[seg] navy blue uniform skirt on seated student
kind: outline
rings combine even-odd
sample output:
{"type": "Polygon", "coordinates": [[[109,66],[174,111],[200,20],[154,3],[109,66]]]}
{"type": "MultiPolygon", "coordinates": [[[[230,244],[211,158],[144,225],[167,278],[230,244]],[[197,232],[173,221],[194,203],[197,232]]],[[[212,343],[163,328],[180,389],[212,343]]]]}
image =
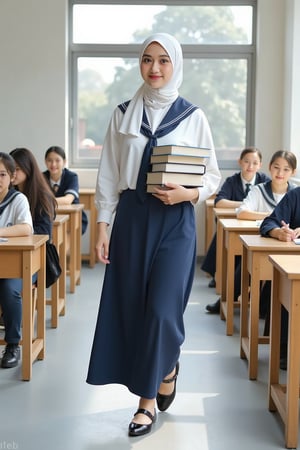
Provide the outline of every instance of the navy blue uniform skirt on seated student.
{"type": "Polygon", "coordinates": [[[189,202],[167,206],[150,194],[144,204],[139,201],[135,191],[127,190],[121,194],[111,235],[109,256],[110,262],[106,267],[98,316],[87,379],[88,383],[96,385],[115,383],[127,386],[129,390],[139,396],[151,399],[156,397],[161,381],[173,370],[180,354],[180,349],[185,337],[183,317],[193,282],[195,266],[196,246],[194,206],[189,202]]]}

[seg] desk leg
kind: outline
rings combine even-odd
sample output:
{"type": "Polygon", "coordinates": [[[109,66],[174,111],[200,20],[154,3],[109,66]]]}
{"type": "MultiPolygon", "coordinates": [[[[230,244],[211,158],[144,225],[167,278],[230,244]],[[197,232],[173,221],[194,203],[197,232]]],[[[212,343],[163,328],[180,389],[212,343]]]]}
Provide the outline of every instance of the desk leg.
{"type": "Polygon", "coordinates": [[[60,232],[54,228],[53,235],[53,242],[55,243],[58,253],[62,272],[59,278],[56,283],[51,286],[51,299],[46,300],[46,304],[51,306],[51,328],[57,328],[59,316],[65,314],[66,288],[66,227],[66,223],[61,224],[61,230],[60,232]]]}
{"type": "Polygon", "coordinates": [[[96,260],[95,245],[96,247],[96,219],[97,221],[96,213],[96,209],[94,205],[91,205],[90,212],[90,244],[89,249],[90,253],[89,258],[89,265],[92,269],[95,266],[96,260]]]}
{"type": "Polygon", "coordinates": [[[234,289],[235,267],[235,254],[230,255],[229,249],[231,245],[231,241],[228,241],[227,258],[227,278],[226,301],[226,307],[227,311],[226,318],[226,335],[232,335],[234,326],[233,322],[234,316],[234,289]]]}
{"type": "Polygon", "coordinates": [[[260,280],[258,275],[259,271],[258,265],[261,261],[256,262],[254,255],[253,258],[252,270],[251,279],[251,285],[250,289],[251,295],[250,307],[249,340],[249,366],[248,364],[249,379],[254,380],[257,378],[258,362],[258,353],[259,331],[259,312],[260,290],[260,280]]]}
{"type": "Polygon", "coordinates": [[[219,277],[221,284],[221,288],[220,293],[221,291],[220,300],[220,317],[222,320],[226,320],[227,314],[226,296],[227,282],[227,249],[223,246],[224,236],[224,231],[222,228],[219,232],[219,234],[222,234],[221,243],[222,241],[222,248],[221,253],[219,256],[221,259],[220,269],[221,273],[220,272],[219,277]]]}
{"type": "Polygon", "coordinates": [[[71,220],[70,227],[70,237],[71,241],[70,248],[69,263],[70,285],[70,292],[73,293],[75,292],[76,278],[76,269],[78,253],[78,245],[76,233],[76,227],[75,220],[71,220]]]}
{"type": "Polygon", "coordinates": [[[217,227],[216,248],[216,272],[215,276],[216,284],[216,292],[217,294],[221,294],[222,290],[222,257],[223,241],[223,237],[222,228],[218,219],[217,223],[217,227]]]}
{"type": "Polygon", "coordinates": [[[32,364],[33,360],[32,353],[32,342],[33,338],[32,319],[32,280],[31,271],[32,263],[31,252],[25,252],[23,260],[23,284],[22,289],[23,293],[22,306],[23,323],[22,336],[22,379],[25,381],[30,381],[32,374],[32,364]]]}
{"type": "Polygon", "coordinates": [[[300,357],[300,348],[299,344],[300,340],[300,330],[299,328],[300,312],[299,296],[300,282],[293,282],[290,302],[289,315],[288,356],[287,379],[286,402],[286,412],[285,435],[285,439],[287,448],[297,448],[298,434],[299,406],[299,379],[300,357]]]}
{"type": "Polygon", "coordinates": [[[269,375],[268,397],[269,399],[269,411],[275,412],[277,409],[276,405],[272,397],[272,386],[278,385],[279,381],[279,371],[280,349],[280,339],[281,329],[280,325],[281,321],[281,306],[279,292],[279,283],[280,272],[273,266],[273,275],[272,290],[271,299],[270,330],[270,352],[269,375]]]}
{"type": "Polygon", "coordinates": [[[37,325],[36,323],[37,333],[36,338],[33,342],[33,361],[36,359],[43,360],[45,355],[45,346],[46,324],[46,298],[45,283],[40,280],[45,279],[45,253],[46,249],[45,244],[41,250],[42,253],[41,258],[43,262],[38,275],[37,300],[37,325]]]}
{"type": "Polygon", "coordinates": [[[247,251],[243,245],[242,266],[242,270],[241,279],[242,283],[240,311],[240,357],[245,360],[246,356],[243,346],[243,340],[248,337],[248,311],[249,307],[248,302],[249,293],[248,292],[250,279],[249,281],[249,273],[247,269],[247,251]]]}
{"type": "Polygon", "coordinates": [[[82,225],[82,213],[81,211],[78,217],[78,221],[76,231],[77,246],[76,257],[76,285],[80,285],[81,269],[81,245],[82,225]]]}
{"type": "Polygon", "coordinates": [[[49,302],[46,303],[51,305],[51,327],[53,328],[57,328],[58,324],[58,312],[59,306],[58,308],[59,300],[59,281],[56,281],[51,287],[51,298],[49,302]]]}
{"type": "Polygon", "coordinates": [[[59,315],[65,316],[66,299],[66,277],[67,273],[66,260],[66,251],[67,253],[66,244],[67,227],[65,222],[63,225],[63,235],[64,237],[60,246],[60,262],[62,271],[61,275],[59,279],[59,297],[62,301],[63,305],[59,315]]]}

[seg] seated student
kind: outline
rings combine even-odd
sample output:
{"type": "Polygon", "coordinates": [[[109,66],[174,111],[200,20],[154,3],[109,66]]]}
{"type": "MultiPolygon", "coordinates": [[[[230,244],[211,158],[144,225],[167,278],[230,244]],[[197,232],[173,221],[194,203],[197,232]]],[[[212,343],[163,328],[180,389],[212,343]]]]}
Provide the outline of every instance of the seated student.
{"type": "MultiPolygon", "coordinates": [[[[300,237],[300,187],[297,187],[288,192],[278,204],[270,215],[264,219],[260,227],[260,232],[262,236],[275,238],[281,241],[288,242],[300,237]]],[[[288,326],[288,314],[285,308],[282,308],[280,356],[280,368],[286,371],[287,365],[287,348],[288,326]]]]}
{"type": "MultiPolygon", "coordinates": [[[[20,192],[26,196],[28,200],[32,219],[34,234],[48,234],[51,240],[53,221],[55,217],[56,205],[56,199],[49,187],[40,170],[37,162],[31,151],[25,148],[16,148],[10,152],[10,155],[14,160],[16,167],[15,177],[12,181],[13,186],[20,192]]],[[[36,274],[33,278],[33,285],[36,281],[37,277],[36,274]]]]}
{"type": "MultiPolygon", "coordinates": [[[[269,164],[269,169],[271,176],[271,180],[264,182],[252,187],[250,191],[236,211],[237,219],[248,220],[260,220],[269,215],[287,192],[296,186],[289,182],[290,177],[294,175],[297,165],[296,157],[292,152],[280,150],[273,154],[269,164]]],[[[269,284],[265,282],[261,295],[260,307],[261,315],[264,316],[268,308],[269,296],[269,284]]],[[[240,258],[235,269],[234,301],[236,301],[240,294],[241,286],[241,262],[240,258]]]]}
{"type": "MultiPolygon", "coordinates": [[[[254,187],[242,204],[237,210],[237,218],[245,220],[261,220],[268,216],[288,191],[297,187],[288,181],[295,173],[297,165],[297,160],[295,155],[290,151],[279,150],[273,154],[269,166],[271,177],[271,181],[259,185],[254,187]]],[[[270,282],[265,282],[262,286],[260,301],[260,317],[266,318],[265,335],[269,335],[268,328],[269,321],[268,316],[270,297],[270,282]]],[[[239,281],[241,277],[239,274],[239,281]]]]}
{"type": "Polygon", "coordinates": [[[296,186],[288,181],[295,173],[297,165],[297,161],[296,157],[292,152],[281,150],[279,150],[272,155],[269,165],[269,169],[272,180],[255,186],[237,209],[237,218],[243,220],[262,220],[272,212],[275,207],[287,192],[296,186]]]}
{"type": "Polygon", "coordinates": [[[34,234],[48,234],[51,241],[53,221],[55,219],[57,202],[55,197],[48,185],[39,167],[36,159],[32,152],[25,148],[17,148],[9,152],[16,164],[16,174],[12,184],[28,198],[33,222],[34,234]]]}
{"type": "MultiPolygon", "coordinates": [[[[262,155],[259,149],[252,147],[247,147],[242,151],[238,162],[241,170],[233,175],[227,178],[218,193],[214,201],[215,207],[224,208],[234,208],[238,207],[253,185],[269,180],[269,178],[263,173],[259,173],[262,163],[262,155]]],[[[209,284],[209,287],[215,287],[216,255],[216,233],[212,240],[209,248],[202,265],[201,269],[211,275],[212,279],[209,284]]],[[[220,312],[220,300],[217,300],[215,303],[206,305],[206,310],[212,314],[220,312]]]]}
{"type": "MultiPolygon", "coordinates": [[[[0,152],[0,237],[7,238],[32,235],[33,230],[32,219],[29,204],[26,196],[12,188],[12,182],[14,179],[16,172],[15,162],[9,154],[0,152]]],[[[22,279],[6,279],[0,278],[0,304],[2,309],[5,332],[4,338],[6,342],[6,346],[2,356],[1,365],[2,368],[11,368],[17,366],[20,358],[20,349],[19,344],[21,337],[22,305],[22,300],[21,296],[22,290],[22,279]]]]}
{"type": "MultiPolygon", "coordinates": [[[[45,161],[47,168],[43,173],[56,198],[58,205],[79,204],[79,187],[78,176],[75,172],[71,171],[65,167],[66,157],[65,152],[60,146],[52,146],[45,152],[45,161]]],[[[87,228],[88,222],[86,213],[82,210],[82,234],[84,234],[87,228]]]]}

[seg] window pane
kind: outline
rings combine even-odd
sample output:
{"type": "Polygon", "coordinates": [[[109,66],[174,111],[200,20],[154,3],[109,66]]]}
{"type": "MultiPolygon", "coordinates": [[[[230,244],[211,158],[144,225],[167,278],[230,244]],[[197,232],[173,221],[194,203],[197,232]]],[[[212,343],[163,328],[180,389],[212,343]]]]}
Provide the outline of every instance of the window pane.
{"type": "MultiPolygon", "coordinates": [[[[242,59],[194,59],[184,59],[184,80],[180,90],[181,95],[201,107],[207,116],[211,126],[216,149],[223,159],[236,159],[229,150],[239,150],[245,146],[246,136],[246,97],[247,75],[247,61],[242,59]]],[[[142,81],[139,72],[137,59],[95,57],[91,58],[82,57],[78,60],[78,70],[77,101],[78,105],[77,134],[78,138],[76,159],[82,167],[88,167],[95,158],[98,160],[108,123],[113,110],[118,103],[130,99],[142,81]]]]}
{"type": "Polygon", "coordinates": [[[77,111],[78,115],[77,124],[77,153],[76,160],[81,160],[81,166],[85,167],[89,166],[92,159],[99,157],[110,118],[114,108],[120,103],[131,98],[141,83],[137,61],[123,58],[84,58],[78,58],[78,65],[77,70],[78,74],[77,95],[77,111]]]}
{"type": "Polygon", "coordinates": [[[253,11],[252,6],[179,6],[149,5],[73,5],[73,43],[113,44],[140,43],[151,33],[162,31],[172,34],[183,44],[252,44],[252,17],[253,11]],[[126,23],[123,21],[126,16],[126,23]]]}
{"type": "Polygon", "coordinates": [[[184,81],[180,90],[180,94],[202,108],[204,111],[210,123],[216,149],[220,150],[225,148],[229,150],[244,147],[246,138],[246,113],[247,61],[242,59],[201,59],[184,60],[184,81]]]}

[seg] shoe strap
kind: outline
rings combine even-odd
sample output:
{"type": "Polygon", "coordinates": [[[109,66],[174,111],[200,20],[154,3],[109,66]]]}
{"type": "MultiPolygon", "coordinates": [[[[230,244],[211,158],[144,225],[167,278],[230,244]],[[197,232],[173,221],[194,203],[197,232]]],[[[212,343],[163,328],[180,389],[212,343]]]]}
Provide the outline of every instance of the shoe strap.
{"type": "Polygon", "coordinates": [[[168,379],[164,379],[162,382],[167,384],[173,382],[177,379],[178,374],[176,372],[172,377],[168,379]]]}
{"type": "Polygon", "coordinates": [[[152,415],[150,411],[146,409],[140,408],[139,408],[134,415],[135,417],[138,414],[143,414],[150,418],[152,421],[153,422],[155,417],[156,416],[152,415]]]}
{"type": "Polygon", "coordinates": [[[178,375],[179,367],[179,363],[177,363],[175,369],[175,373],[172,377],[167,379],[163,379],[162,382],[167,384],[170,383],[174,382],[177,379],[178,375]]]}

